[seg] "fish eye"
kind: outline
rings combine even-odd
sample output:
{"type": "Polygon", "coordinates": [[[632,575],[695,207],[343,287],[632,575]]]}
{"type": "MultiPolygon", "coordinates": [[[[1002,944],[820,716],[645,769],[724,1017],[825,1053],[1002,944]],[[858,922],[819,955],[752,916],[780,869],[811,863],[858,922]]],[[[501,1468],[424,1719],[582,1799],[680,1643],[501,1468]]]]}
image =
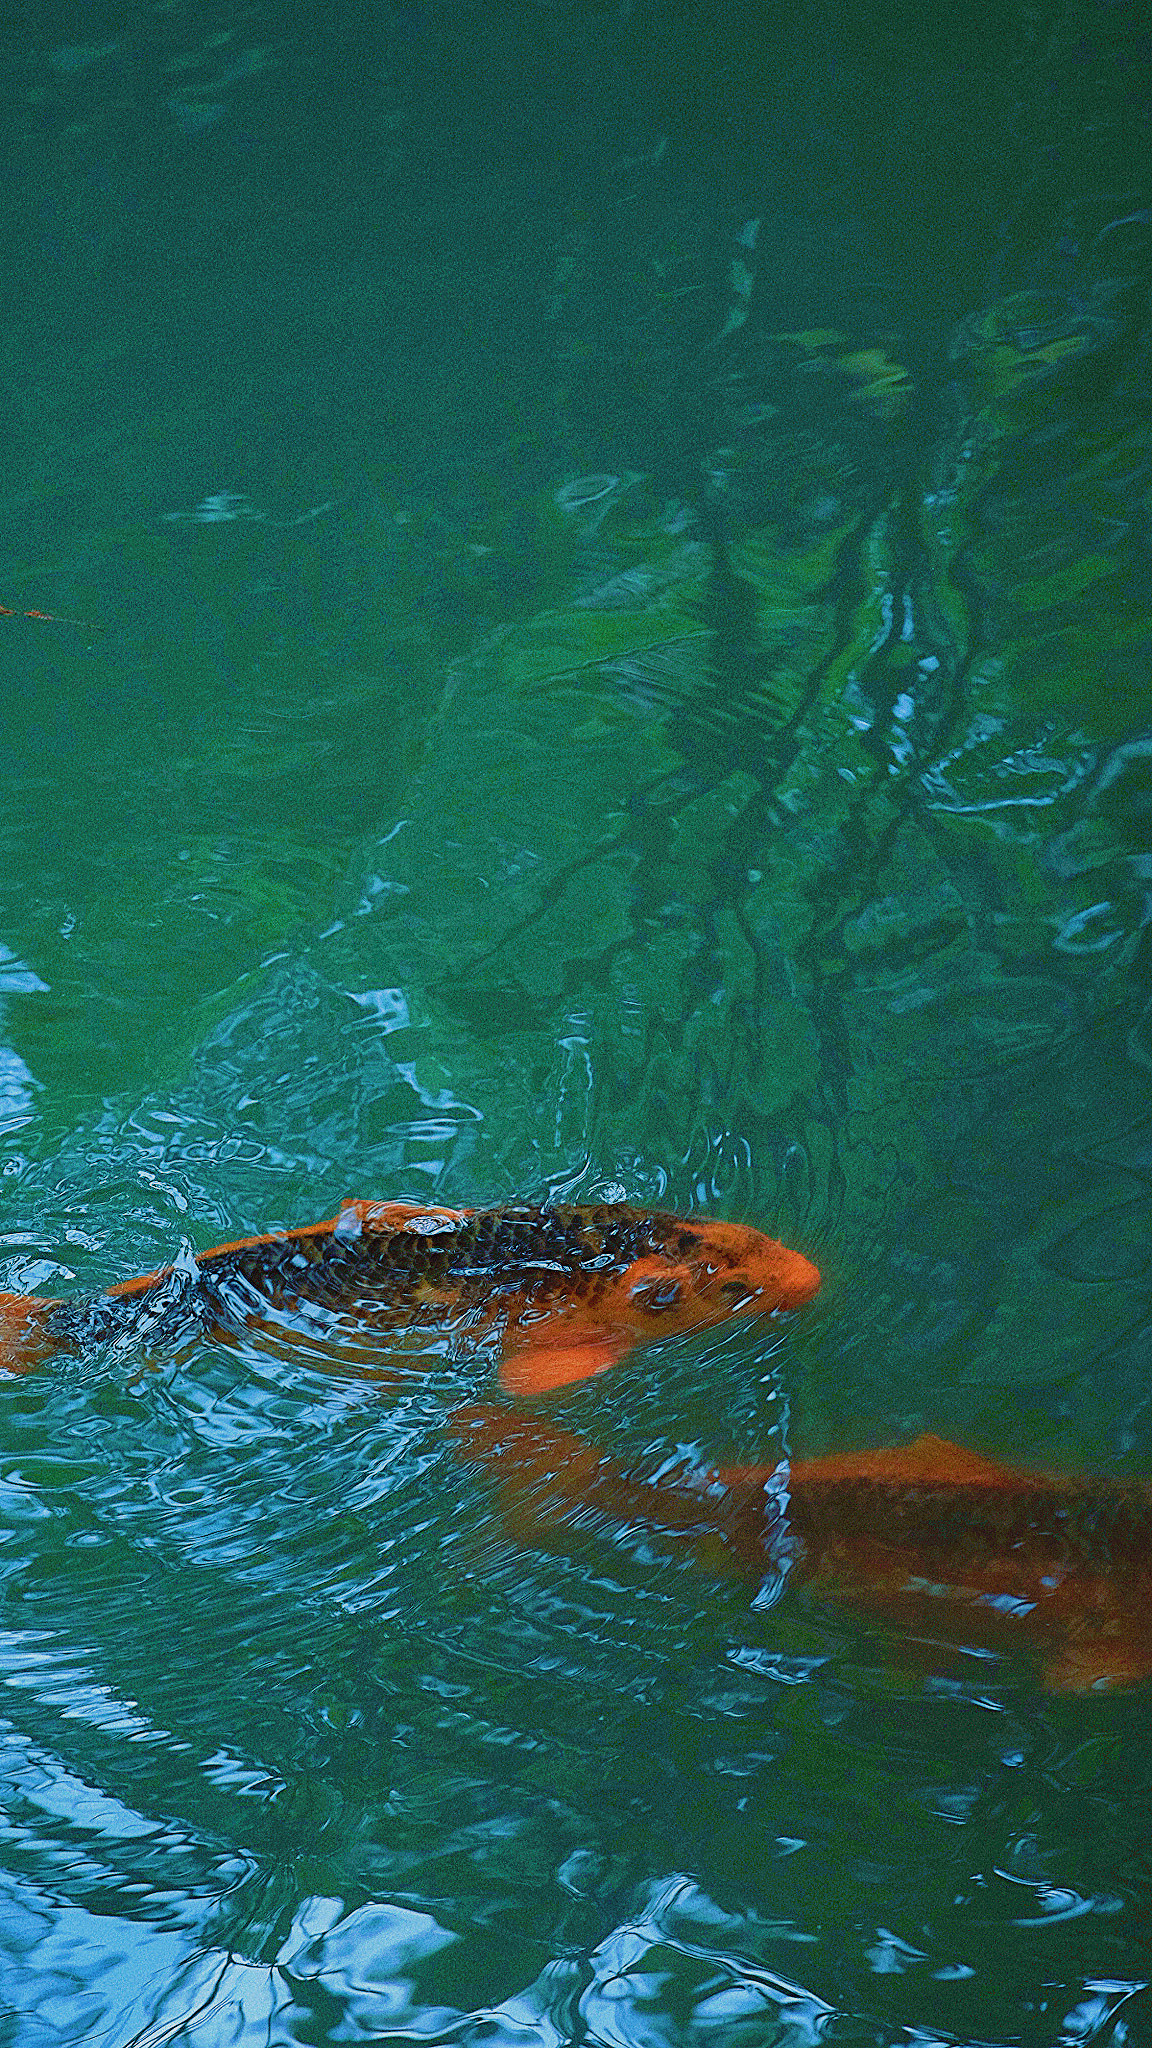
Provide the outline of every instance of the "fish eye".
{"type": "Polygon", "coordinates": [[[718,1291],[721,1296],[730,1301],[754,1297],[760,1290],[745,1277],[723,1281],[718,1291]]]}

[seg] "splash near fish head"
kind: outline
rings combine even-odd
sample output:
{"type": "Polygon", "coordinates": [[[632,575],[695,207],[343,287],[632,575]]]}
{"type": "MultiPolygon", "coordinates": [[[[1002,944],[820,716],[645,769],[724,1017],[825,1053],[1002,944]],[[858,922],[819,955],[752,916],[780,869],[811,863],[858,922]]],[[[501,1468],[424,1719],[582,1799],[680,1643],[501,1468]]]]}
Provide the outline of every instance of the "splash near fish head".
{"type": "Polygon", "coordinates": [[[547,1393],[603,1373],[639,1344],[710,1326],[735,1315],[761,1315],[801,1306],[818,1292],[821,1276],[808,1259],[749,1227],[618,1208],[566,1212],[570,1229],[582,1232],[588,1248],[581,1262],[583,1283],[527,1302],[520,1313],[510,1315],[503,1342],[500,1381],[505,1390],[523,1396],[547,1393]]]}

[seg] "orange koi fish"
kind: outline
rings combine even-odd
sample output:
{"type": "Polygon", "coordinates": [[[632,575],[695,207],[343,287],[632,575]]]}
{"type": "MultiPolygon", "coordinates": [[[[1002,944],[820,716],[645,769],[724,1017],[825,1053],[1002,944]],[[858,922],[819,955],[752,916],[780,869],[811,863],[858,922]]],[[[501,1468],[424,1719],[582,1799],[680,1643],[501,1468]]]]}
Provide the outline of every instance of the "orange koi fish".
{"type": "Polygon", "coordinates": [[[795,1308],[817,1293],[820,1274],[806,1259],[749,1227],[615,1205],[455,1209],[349,1199],[334,1218],[305,1228],[241,1240],[199,1254],[187,1275],[171,1267],[114,1286],[106,1294],[73,1300],[0,1294],[0,1365],[20,1371],[54,1352],[137,1334],[152,1346],[163,1342],[165,1315],[184,1328],[192,1316],[209,1332],[232,1334],[299,1307],[358,1314],[386,1329],[454,1326],[500,1334],[499,1384],[516,1396],[545,1393],[605,1371],[639,1343],[738,1316],[795,1308]]]}
{"type": "Polygon", "coordinates": [[[0,603],[0,617],[20,618],[42,622],[55,623],[80,628],[84,630],[99,630],[93,621],[77,619],[41,610],[10,607],[0,603]]]}
{"type": "Polygon", "coordinates": [[[1018,1647],[1038,1654],[1044,1683],[1053,1689],[1075,1691],[1130,1685],[1152,1676],[1152,1483],[1012,1469],[929,1434],[903,1447],[768,1466],[735,1466],[646,1480],[629,1473],[586,1441],[551,1428],[541,1420],[488,1405],[459,1410],[451,1423],[464,1455],[494,1470],[521,1541],[555,1528],[609,1536],[637,1523],[688,1542],[696,1559],[711,1570],[780,1575],[783,1581],[880,1617],[908,1637],[994,1651],[1018,1647]]]}

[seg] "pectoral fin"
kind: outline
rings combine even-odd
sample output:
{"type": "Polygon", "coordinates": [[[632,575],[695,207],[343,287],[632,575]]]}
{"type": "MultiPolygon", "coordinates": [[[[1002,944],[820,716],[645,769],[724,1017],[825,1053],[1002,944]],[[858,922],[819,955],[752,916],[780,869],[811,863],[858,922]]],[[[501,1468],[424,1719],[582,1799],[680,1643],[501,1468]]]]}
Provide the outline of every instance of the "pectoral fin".
{"type": "Polygon", "coordinates": [[[532,1328],[513,1324],[505,1334],[497,1381],[504,1391],[525,1399],[593,1378],[616,1365],[632,1346],[633,1338],[627,1333],[601,1329],[574,1331],[568,1336],[551,1321],[543,1321],[535,1334],[532,1328]]]}
{"type": "Polygon", "coordinates": [[[1070,1630],[1069,1639],[1057,1644],[1044,1661],[1044,1683],[1050,1690],[1068,1692],[1097,1692],[1125,1688],[1144,1682],[1152,1675],[1152,1645],[1144,1624],[1144,1603],[1125,1613],[1118,1602],[1114,1616],[1100,1618],[1097,1626],[1070,1630]]]}

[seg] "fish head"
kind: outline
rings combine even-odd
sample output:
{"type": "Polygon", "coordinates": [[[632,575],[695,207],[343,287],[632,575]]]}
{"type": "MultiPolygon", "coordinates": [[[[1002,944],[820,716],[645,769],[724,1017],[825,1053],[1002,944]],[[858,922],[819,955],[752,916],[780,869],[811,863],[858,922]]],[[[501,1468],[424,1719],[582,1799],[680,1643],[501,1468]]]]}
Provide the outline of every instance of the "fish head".
{"type": "Polygon", "coordinates": [[[593,1292],[577,1291],[558,1313],[509,1322],[504,1339],[499,1380],[507,1391],[523,1395],[546,1393],[600,1374],[638,1345],[717,1324],[733,1316],[761,1315],[798,1307],[813,1297],[820,1285],[820,1273],[807,1259],[749,1226],[652,1214],[637,1242],[599,1274],[593,1292]]]}
{"type": "Polygon", "coordinates": [[[667,1235],[659,1247],[636,1258],[619,1274],[609,1291],[615,1315],[636,1333],[636,1341],[710,1326],[731,1316],[760,1315],[801,1306],[815,1295],[820,1285],[819,1271],[806,1258],[749,1226],[708,1220],[692,1221],[668,1217],[667,1235]]]}

